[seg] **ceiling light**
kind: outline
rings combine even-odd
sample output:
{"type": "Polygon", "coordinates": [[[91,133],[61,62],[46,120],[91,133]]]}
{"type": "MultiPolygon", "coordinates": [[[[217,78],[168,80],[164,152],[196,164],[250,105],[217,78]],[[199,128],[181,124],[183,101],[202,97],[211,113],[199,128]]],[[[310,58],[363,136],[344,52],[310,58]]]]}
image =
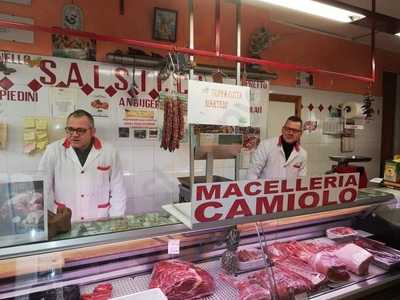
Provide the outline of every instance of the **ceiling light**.
{"type": "Polygon", "coordinates": [[[396,33],[395,35],[400,37],[400,32],[396,33]]]}
{"type": "Polygon", "coordinates": [[[300,11],[306,13],[315,15],[329,19],[341,22],[349,23],[363,18],[366,16],[361,14],[347,10],[316,1],[310,0],[258,0],[263,2],[286,7],[292,9],[300,11]]]}

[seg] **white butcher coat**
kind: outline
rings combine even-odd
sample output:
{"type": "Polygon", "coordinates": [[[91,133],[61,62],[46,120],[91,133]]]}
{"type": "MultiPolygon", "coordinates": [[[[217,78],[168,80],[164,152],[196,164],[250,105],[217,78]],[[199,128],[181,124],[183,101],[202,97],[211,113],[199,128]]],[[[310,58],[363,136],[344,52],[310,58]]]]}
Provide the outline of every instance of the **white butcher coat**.
{"type": "Polygon", "coordinates": [[[123,183],[123,175],[119,158],[116,151],[111,145],[103,144],[98,138],[94,138],[93,145],[83,167],[81,164],[77,155],[67,139],[57,141],[47,146],[47,148],[39,164],[39,170],[45,171],[48,175],[49,199],[49,206],[54,208],[66,206],[72,210],[72,222],[124,215],[126,207],[126,192],[123,183]]]}
{"type": "Polygon", "coordinates": [[[307,152],[297,143],[294,147],[287,161],[285,155],[281,142],[282,136],[268,139],[261,142],[254,153],[253,153],[247,175],[247,179],[251,180],[256,179],[287,179],[306,176],[307,170],[307,152]]]}

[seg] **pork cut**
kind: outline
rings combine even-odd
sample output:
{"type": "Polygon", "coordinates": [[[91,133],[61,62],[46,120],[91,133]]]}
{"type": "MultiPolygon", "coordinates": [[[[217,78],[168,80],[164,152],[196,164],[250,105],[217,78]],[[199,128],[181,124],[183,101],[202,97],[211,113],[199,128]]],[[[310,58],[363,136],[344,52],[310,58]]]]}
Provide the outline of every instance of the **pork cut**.
{"type": "Polygon", "coordinates": [[[264,287],[265,285],[261,285],[258,280],[254,280],[250,278],[239,279],[225,273],[220,273],[219,276],[220,278],[238,290],[239,294],[239,300],[268,300],[272,299],[272,297],[269,288],[264,287]]]}
{"type": "Polygon", "coordinates": [[[273,258],[281,258],[294,257],[299,259],[311,266],[314,271],[324,274],[329,280],[335,282],[348,280],[350,276],[346,269],[346,265],[341,261],[338,258],[333,252],[337,247],[324,243],[291,241],[289,242],[277,242],[267,246],[263,249],[273,258]]]}
{"type": "Polygon", "coordinates": [[[309,265],[298,258],[290,256],[281,259],[277,259],[274,261],[276,265],[280,266],[282,269],[286,269],[299,275],[310,281],[311,285],[311,289],[316,289],[325,282],[327,278],[324,274],[317,272],[309,265]]]}
{"type": "Polygon", "coordinates": [[[364,275],[368,274],[369,265],[373,259],[372,254],[360,247],[353,243],[349,243],[339,249],[335,251],[335,255],[343,262],[350,271],[358,275],[364,275]]]}
{"type": "Polygon", "coordinates": [[[191,263],[178,260],[169,260],[156,263],[154,266],[150,281],[149,288],[160,288],[168,298],[170,300],[185,300],[202,298],[213,293],[215,289],[215,282],[211,275],[207,272],[191,263]]]}
{"type": "Polygon", "coordinates": [[[263,257],[263,254],[261,250],[257,249],[242,249],[238,251],[237,254],[239,261],[244,262],[260,259],[263,257]]]}
{"type": "Polygon", "coordinates": [[[271,287],[269,283],[270,281],[269,276],[266,270],[259,271],[253,273],[248,276],[250,282],[258,284],[263,287],[270,290],[274,291],[278,296],[280,300],[292,299],[294,295],[313,290],[312,289],[312,285],[310,281],[299,275],[287,269],[283,268],[279,266],[274,266],[271,273],[273,277],[271,282],[274,282],[274,286],[271,287]]]}

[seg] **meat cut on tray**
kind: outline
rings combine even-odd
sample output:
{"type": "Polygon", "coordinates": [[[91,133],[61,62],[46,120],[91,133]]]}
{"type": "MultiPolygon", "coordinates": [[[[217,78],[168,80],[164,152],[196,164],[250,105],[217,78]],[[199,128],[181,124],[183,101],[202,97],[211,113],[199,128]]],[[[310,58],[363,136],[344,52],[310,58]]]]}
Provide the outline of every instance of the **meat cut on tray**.
{"type": "Polygon", "coordinates": [[[345,263],[347,268],[352,272],[358,275],[364,275],[368,274],[369,265],[373,259],[373,257],[371,253],[353,243],[350,243],[345,245],[336,251],[335,250],[335,255],[344,263],[345,263]]]}
{"type": "Polygon", "coordinates": [[[310,266],[313,270],[326,276],[328,280],[335,282],[348,280],[350,276],[346,269],[346,265],[335,256],[333,252],[336,248],[333,246],[328,244],[312,242],[304,242],[292,241],[288,242],[277,242],[263,248],[273,259],[290,257],[299,259],[310,266]]]}
{"type": "Polygon", "coordinates": [[[357,236],[359,234],[355,230],[349,227],[333,227],[335,228],[330,228],[326,230],[326,234],[329,239],[336,240],[349,240],[357,236]]]}
{"type": "Polygon", "coordinates": [[[111,299],[112,297],[112,293],[113,287],[111,283],[102,283],[97,285],[94,289],[92,293],[86,294],[82,294],[81,297],[82,300],[104,300],[111,299]]]}
{"type": "Polygon", "coordinates": [[[263,257],[263,253],[261,250],[257,249],[239,249],[241,250],[237,251],[237,255],[240,262],[247,262],[249,261],[261,259],[263,257]]]}
{"type": "Polygon", "coordinates": [[[309,265],[298,258],[291,256],[285,258],[275,259],[274,261],[275,265],[279,266],[282,269],[286,269],[299,275],[310,281],[311,285],[311,289],[317,289],[322,284],[326,281],[327,277],[322,273],[316,271],[309,265]]]}
{"type": "Polygon", "coordinates": [[[213,293],[215,289],[215,282],[211,275],[207,272],[191,263],[179,260],[168,260],[166,261],[162,261],[155,264],[152,273],[149,288],[160,288],[169,300],[181,300],[198,299],[204,297],[213,293]]]}
{"type": "Polygon", "coordinates": [[[314,286],[311,281],[292,271],[286,267],[278,265],[272,267],[271,274],[269,271],[263,270],[251,273],[246,278],[238,279],[226,274],[220,274],[220,277],[238,290],[239,294],[239,300],[267,300],[272,299],[272,295],[273,293],[277,294],[280,300],[292,299],[294,295],[314,290],[314,286]]]}
{"type": "Polygon", "coordinates": [[[353,242],[357,245],[361,247],[369,252],[373,255],[375,263],[384,268],[388,269],[399,264],[400,262],[400,251],[389,247],[379,242],[370,239],[364,238],[358,238],[353,242]]]}

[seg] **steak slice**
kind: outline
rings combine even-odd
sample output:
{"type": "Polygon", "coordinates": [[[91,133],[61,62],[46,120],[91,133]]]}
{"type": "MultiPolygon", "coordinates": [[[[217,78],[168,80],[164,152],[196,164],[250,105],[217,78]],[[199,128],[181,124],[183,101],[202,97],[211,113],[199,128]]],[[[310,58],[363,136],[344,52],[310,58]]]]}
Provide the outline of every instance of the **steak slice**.
{"type": "Polygon", "coordinates": [[[149,288],[160,288],[168,298],[170,300],[185,300],[202,298],[213,293],[215,289],[215,282],[211,275],[207,272],[191,263],[178,260],[169,260],[156,263],[154,266],[150,281],[149,288]]]}

